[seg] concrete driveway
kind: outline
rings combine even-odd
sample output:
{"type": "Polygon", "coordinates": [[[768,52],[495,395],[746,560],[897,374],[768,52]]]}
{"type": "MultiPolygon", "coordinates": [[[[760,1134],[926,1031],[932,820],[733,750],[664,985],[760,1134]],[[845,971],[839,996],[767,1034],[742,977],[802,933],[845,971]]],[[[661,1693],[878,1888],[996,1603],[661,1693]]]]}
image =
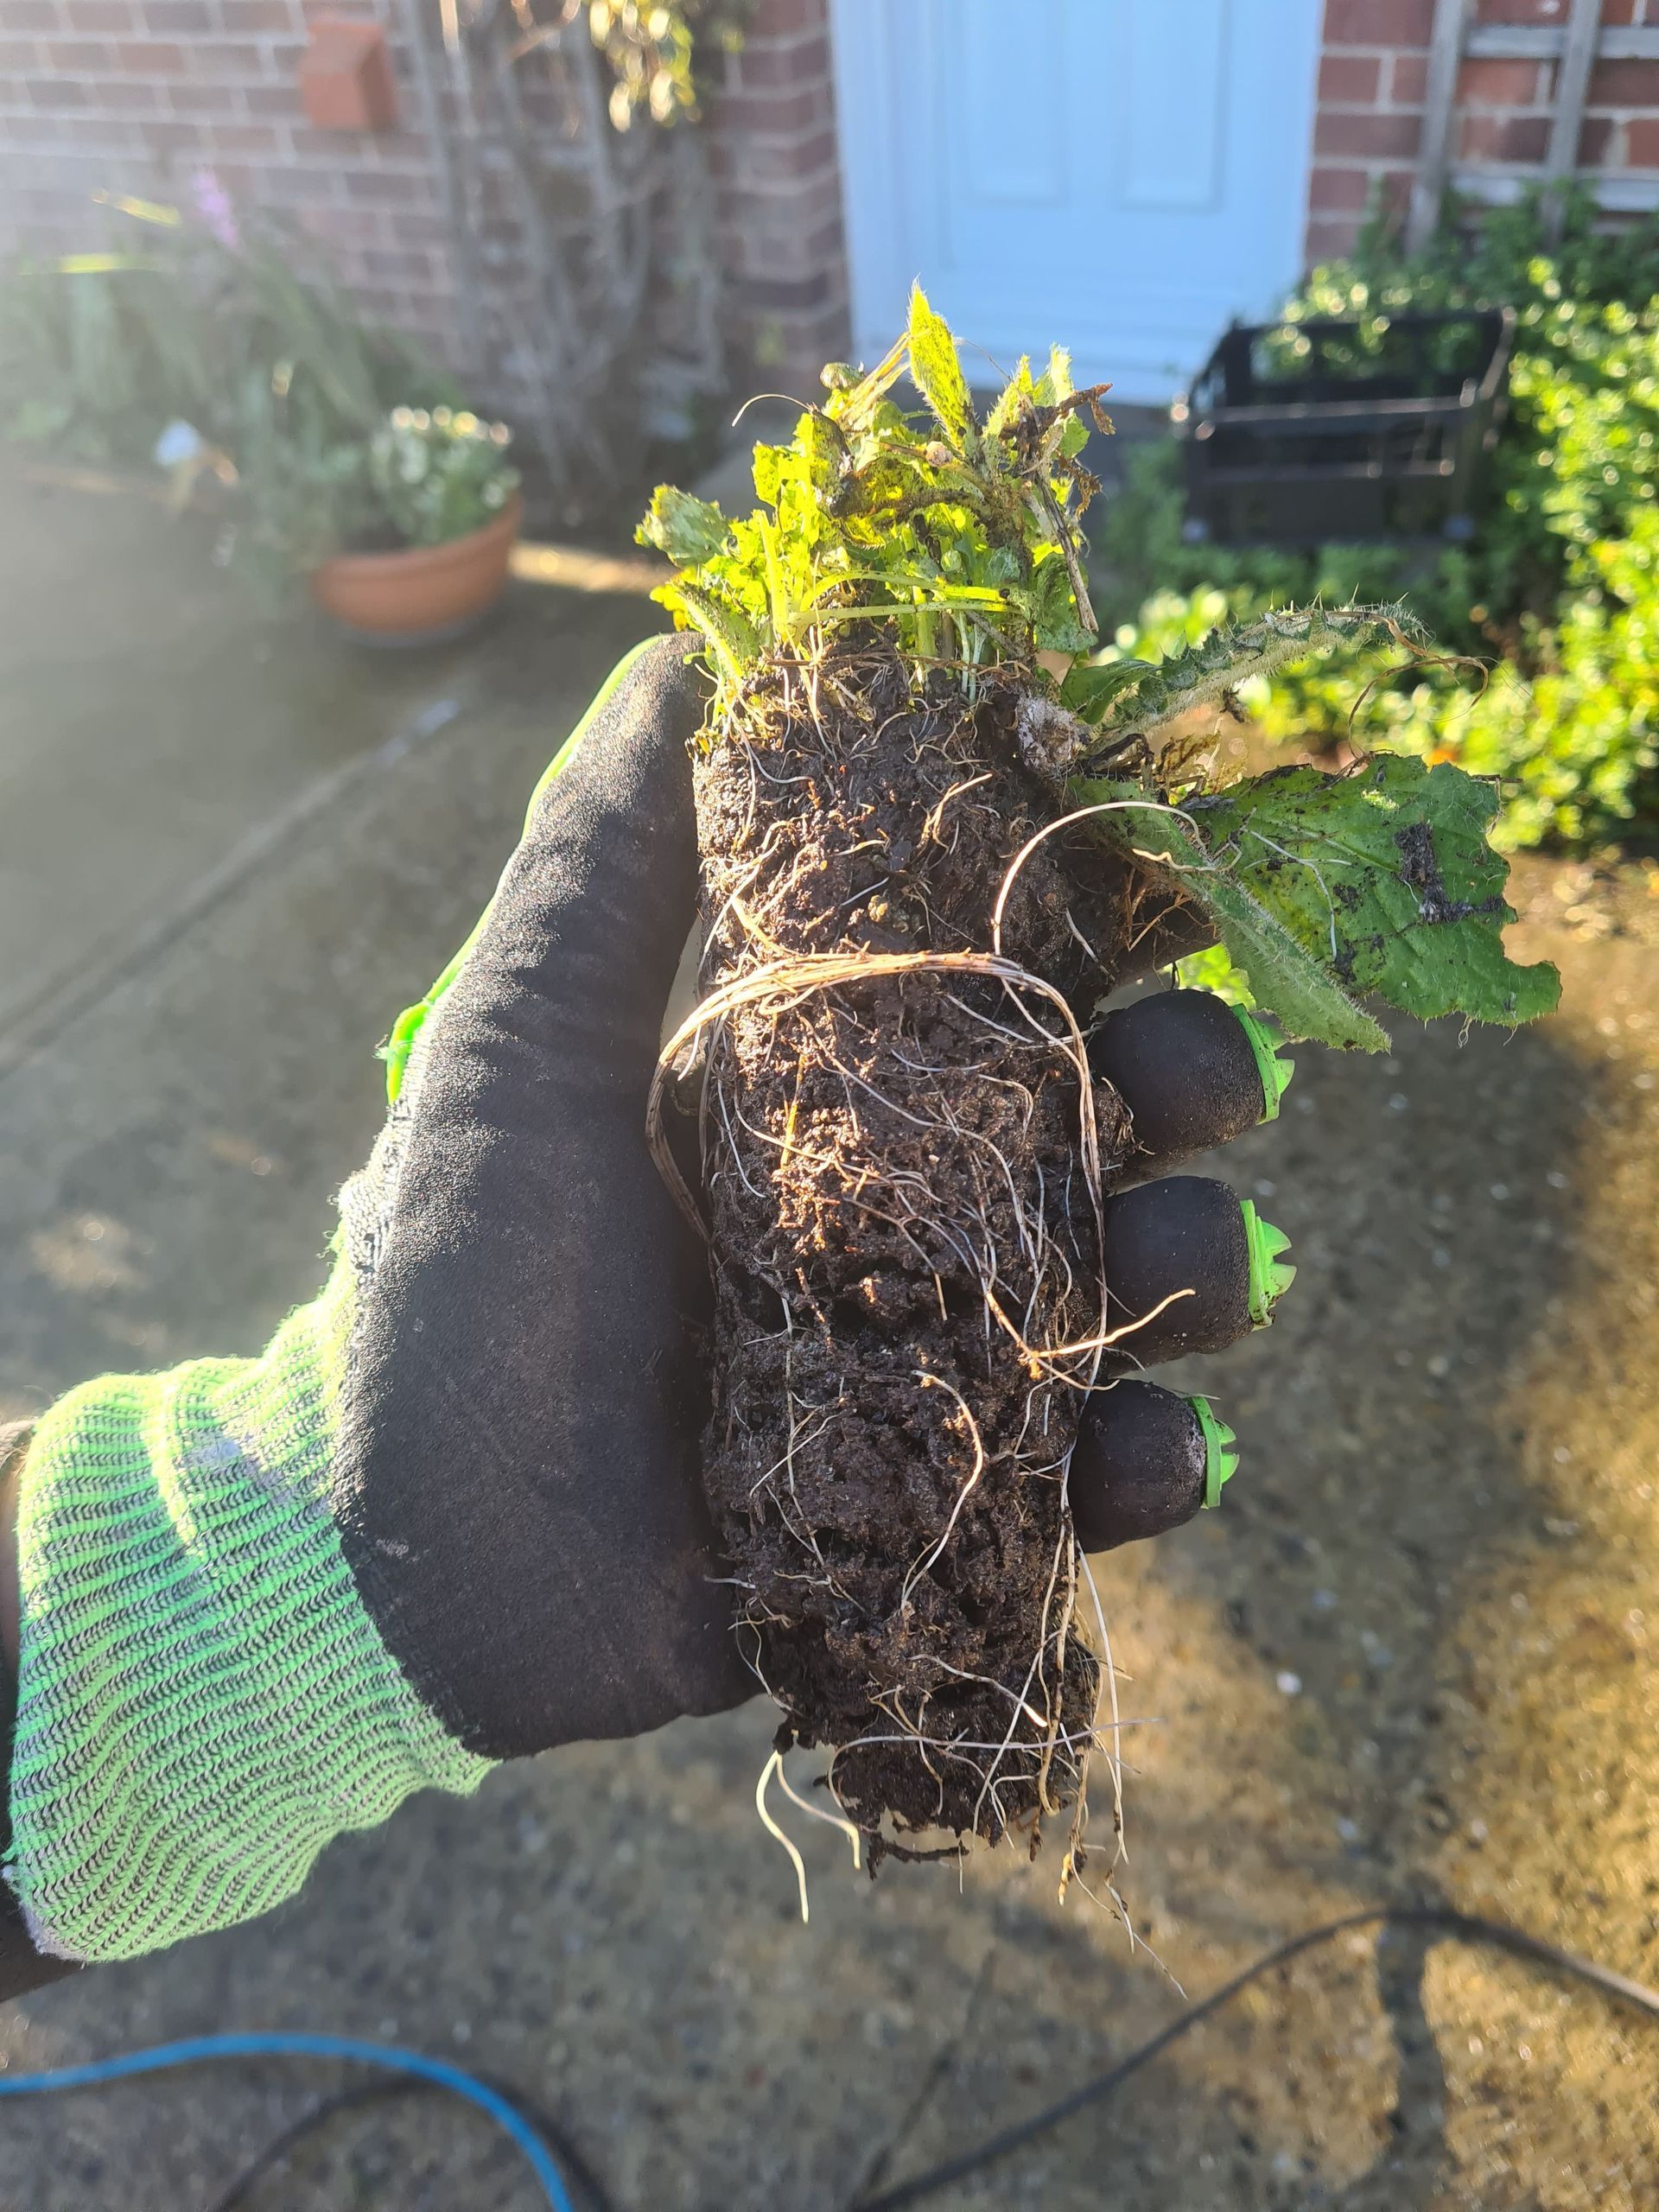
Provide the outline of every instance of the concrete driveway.
{"type": "MultiPolygon", "coordinates": [[[[1133,1732],[1126,1892],[1154,1960],[1084,1897],[1054,1904],[1054,1866],[1003,1859],[855,1881],[833,1834],[802,1833],[814,1914],[800,1927],[790,1867],[754,1821],[751,1793],[772,1732],[765,1708],[499,1771],[474,1802],[416,1800],[381,1832],[335,1845],[302,1897],[265,1921],[0,2008],[0,2063],[21,2069],[212,2028],[289,2025],[399,2038],[515,2079],[564,2120],[628,2212],[838,2212],[874,2175],[910,2172],[1081,2082],[1198,1994],[1291,1930],[1383,1897],[1451,1897],[1659,1980],[1654,1624],[1659,1386],[1655,1378],[1659,957],[1637,886],[1601,895],[1543,866],[1529,874],[1526,951],[1563,960],[1565,1012],[1516,1039],[1407,1029],[1385,1064],[1302,1053],[1283,1121],[1235,1148],[1224,1170],[1294,1234],[1303,1273],[1273,1332],[1205,1371],[1247,1452],[1224,1511],[1104,1568],[1133,1732]]],[[[0,1414],[29,1409],[96,1370],[254,1349],[319,1279],[333,1191],[366,1151],[381,1109],[375,1042],[461,940],[512,844],[528,790],[601,677],[655,613],[635,598],[521,587],[497,630],[439,662],[359,658],[309,631],[252,623],[190,549],[135,510],[11,490],[7,505],[0,788],[0,1414]]],[[[1361,1932],[1267,1982],[1131,2085],[938,2203],[1137,2212],[1563,2212],[1659,2202],[1656,2032],[1500,1956],[1361,1932]]],[[[338,2076],[253,2065],[0,2110],[3,2212],[188,2212],[338,2076]]],[[[349,2116],[253,2201],[293,2212],[531,2206],[534,2188],[480,2123],[422,2101],[349,2116]]]]}

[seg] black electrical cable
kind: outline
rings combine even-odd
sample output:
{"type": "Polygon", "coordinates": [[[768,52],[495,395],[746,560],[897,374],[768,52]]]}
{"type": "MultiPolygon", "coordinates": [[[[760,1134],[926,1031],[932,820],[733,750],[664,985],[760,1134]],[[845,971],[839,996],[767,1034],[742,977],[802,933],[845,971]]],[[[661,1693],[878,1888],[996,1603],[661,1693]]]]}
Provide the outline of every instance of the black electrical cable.
{"type": "Polygon", "coordinates": [[[1217,2012],[1254,1981],[1304,1953],[1357,1929],[1376,1925],[1439,1929],[1467,1942],[1491,1944],[1585,1982],[1659,2020],[1659,1993],[1503,1923],[1445,1907],[1398,1906],[1376,1908],[1347,1915],[1291,1938],[1259,1959],[1111,2067],[1033,2115],[993,2135],[967,2151],[874,2195],[859,2197],[849,2212],[897,2212],[995,2163],[1090,2104],[1108,2095],[1201,2022],[1217,2012]]]}
{"type": "MultiPolygon", "coordinates": [[[[343,2056],[399,2069],[397,2080],[360,2085],[327,2098],[276,2137],[211,2205],[208,2212],[235,2212],[260,2179],[306,2139],[344,2113],[379,2099],[440,2088],[460,2093],[490,2113],[542,2167],[556,2154],[592,2204],[593,2212],[616,2212],[608,2191],[561,2126],[515,2088],[416,2054],[336,2037],[268,2033],[208,2037],[62,2069],[56,2075],[0,2076],[0,2095],[88,2087],[217,2056],[269,2055],[343,2056]]],[[[1445,1907],[1401,1905],[1358,1910],[1306,1931],[1272,1949],[1106,2070],[1045,2108],[918,2175],[856,2200],[848,2212],[897,2212],[996,2162],[1090,2103],[1104,2098],[1256,1980],[1344,1933],[1371,1926],[1435,1929],[1468,1943],[1490,1944],[1590,1986],[1651,2018],[1659,2020],[1659,1992],[1505,1923],[1445,1907]]],[[[567,2201],[550,2182],[550,2195],[558,2202],[567,2201]]]]}
{"type": "MultiPolygon", "coordinates": [[[[410,2077],[362,2084],[327,2097],[270,2141],[207,2206],[205,2212],[238,2212],[262,2179],[303,2143],[346,2113],[368,2104],[439,2093],[438,2083],[410,2077]]],[[[583,2197],[590,2212],[618,2212],[608,2189],[562,2125],[512,2085],[480,2071],[476,2077],[512,2104],[542,2136],[583,2197]]]]}

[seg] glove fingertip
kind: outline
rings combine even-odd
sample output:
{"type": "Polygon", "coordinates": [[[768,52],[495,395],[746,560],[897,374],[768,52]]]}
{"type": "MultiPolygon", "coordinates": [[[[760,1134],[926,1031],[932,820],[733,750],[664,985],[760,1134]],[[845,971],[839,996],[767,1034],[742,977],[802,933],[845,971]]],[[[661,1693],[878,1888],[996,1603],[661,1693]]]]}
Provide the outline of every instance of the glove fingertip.
{"type": "Polygon", "coordinates": [[[1166,1533],[1192,1518],[1205,1501],[1209,1448],[1205,1431],[1192,1401],[1154,1384],[1122,1380],[1090,1403],[1073,1456],[1068,1491],[1077,1536],[1085,1551],[1096,1552],[1166,1533]]]}

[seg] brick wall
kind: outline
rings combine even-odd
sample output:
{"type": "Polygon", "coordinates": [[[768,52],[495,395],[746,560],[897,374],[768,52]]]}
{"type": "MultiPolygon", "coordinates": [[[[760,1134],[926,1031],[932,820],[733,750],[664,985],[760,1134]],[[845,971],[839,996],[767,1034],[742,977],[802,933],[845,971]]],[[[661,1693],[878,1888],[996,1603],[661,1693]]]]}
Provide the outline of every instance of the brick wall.
{"type": "Polygon", "coordinates": [[[99,190],[189,201],[194,173],[209,168],[235,201],[291,215],[327,247],[339,274],[360,296],[366,312],[447,350],[454,327],[454,283],[428,149],[419,130],[401,41],[389,38],[398,82],[400,128],[383,134],[317,132],[304,119],[296,80],[309,16],[391,22],[393,0],[0,0],[0,146],[3,146],[3,221],[14,242],[40,251],[69,251],[99,240],[111,226],[92,196],[99,190]]]}
{"type": "MultiPolygon", "coordinates": [[[[1374,193],[1380,190],[1394,211],[1404,210],[1421,129],[1433,0],[1326,0],[1307,232],[1309,261],[1341,253],[1351,246],[1374,193]]],[[[1457,88],[1452,162],[1499,167],[1522,182],[1543,158],[1548,135],[1554,62],[1475,58],[1462,62],[1457,88]]],[[[1598,170],[1659,170],[1659,60],[1599,60],[1591,80],[1578,154],[1579,167],[1598,170]]],[[[1561,29],[1567,17],[1565,0],[1479,0],[1477,22],[1561,29]]],[[[1605,25],[1659,24],[1659,0],[1602,0],[1605,25]]]]}
{"type": "MultiPolygon", "coordinates": [[[[367,313],[454,357],[458,308],[451,252],[442,217],[435,166],[422,130],[395,0],[0,0],[0,246],[59,253],[99,243],[113,225],[94,193],[130,194],[188,202],[194,173],[209,168],[237,203],[290,215],[321,243],[367,313]],[[399,93],[398,128],[380,133],[320,132],[305,120],[297,84],[308,20],[378,21],[385,28],[399,93]]],[[[846,346],[847,289],[824,0],[759,0],[744,51],[726,60],[709,138],[721,188],[721,244],[741,342],[768,375],[798,378],[846,346]]]]}
{"type": "Polygon", "coordinates": [[[810,397],[822,364],[843,355],[850,344],[849,298],[826,0],[758,0],[741,51],[727,58],[725,83],[712,115],[712,149],[721,204],[721,257],[728,279],[729,308],[750,367],[785,391],[810,397]]]}

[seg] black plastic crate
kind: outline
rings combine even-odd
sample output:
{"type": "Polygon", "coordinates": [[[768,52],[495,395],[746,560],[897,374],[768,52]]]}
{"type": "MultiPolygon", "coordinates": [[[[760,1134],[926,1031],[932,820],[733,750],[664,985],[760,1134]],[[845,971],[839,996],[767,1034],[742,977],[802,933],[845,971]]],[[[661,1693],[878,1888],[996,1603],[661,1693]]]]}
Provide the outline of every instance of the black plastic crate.
{"type": "Polygon", "coordinates": [[[1332,319],[1228,328],[1188,392],[1176,401],[1171,416],[1184,448],[1188,535],[1194,540],[1287,544],[1438,537],[1457,540],[1471,535],[1478,481],[1503,414],[1515,316],[1505,308],[1404,314],[1366,322],[1332,319]]]}

